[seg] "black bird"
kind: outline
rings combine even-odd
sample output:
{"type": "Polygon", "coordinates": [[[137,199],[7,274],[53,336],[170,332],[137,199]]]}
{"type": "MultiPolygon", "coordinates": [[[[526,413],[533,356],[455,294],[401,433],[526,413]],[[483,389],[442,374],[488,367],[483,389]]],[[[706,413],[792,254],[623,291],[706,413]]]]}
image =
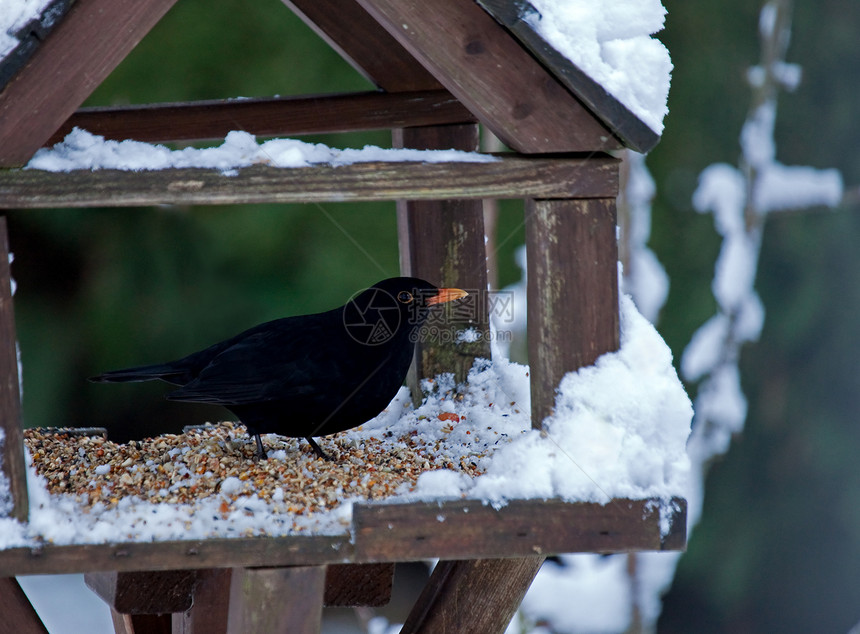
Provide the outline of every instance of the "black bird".
{"type": "Polygon", "coordinates": [[[165,395],[168,400],[218,404],[233,412],[255,438],[258,458],[266,457],[259,434],[270,433],[305,438],[321,458],[329,459],[312,437],[332,434],[357,426],[376,416],[390,403],[403,382],[412,359],[417,334],[433,306],[467,296],[464,290],[437,287],[419,278],[400,277],[383,280],[353,297],[345,305],[323,313],[282,318],[255,326],[231,338],[174,361],[107,372],[89,380],[97,382],[132,382],[158,379],[182,387],[165,395]]]}

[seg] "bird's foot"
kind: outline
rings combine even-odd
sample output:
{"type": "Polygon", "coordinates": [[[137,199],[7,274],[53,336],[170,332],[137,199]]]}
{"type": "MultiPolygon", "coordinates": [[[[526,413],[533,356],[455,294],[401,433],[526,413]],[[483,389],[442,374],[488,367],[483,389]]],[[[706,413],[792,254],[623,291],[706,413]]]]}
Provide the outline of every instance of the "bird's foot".
{"type": "Polygon", "coordinates": [[[259,433],[255,433],[254,436],[256,443],[256,447],[257,451],[255,455],[255,460],[265,460],[268,458],[267,453],[264,447],[259,433]]]}
{"type": "Polygon", "coordinates": [[[324,452],[312,437],[309,436],[305,438],[312,447],[314,451],[317,455],[325,460],[330,461],[334,461],[329,455],[324,452]]]}

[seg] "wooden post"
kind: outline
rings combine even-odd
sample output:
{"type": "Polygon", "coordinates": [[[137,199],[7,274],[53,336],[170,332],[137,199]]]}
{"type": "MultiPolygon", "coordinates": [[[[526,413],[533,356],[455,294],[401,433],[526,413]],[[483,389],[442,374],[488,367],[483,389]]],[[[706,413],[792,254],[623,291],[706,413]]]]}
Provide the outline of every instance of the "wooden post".
{"type": "MultiPolygon", "coordinates": [[[[458,383],[464,381],[476,357],[489,358],[487,291],[487,272],[484,242],[483,207],[481,200],[445,200],[417,201],[399,200],[397,206],[401,267],[402,275],[419,277],[441,286],[462,288],[471,293],[469,297],[445,309],[443,314],[436,312],[426,326],[426,337],[418,344],[416,372],[410,372],[409,383],[414,396],[421,397],[417,387],[419,378],[432,377],[443,372],[453,372],[458,383]],[[470,327],[476,328],[481,337],[470,343],[457,343],[457,332],[470,327]]],[[[424,149],[451,149],[477,151],[479,141],[478,126],[472,124],[399,129],[394,131],[394,146],[424,149]]]]}
{"type": "Polygon", "coordinates": [[[190,609],[183,613],[174,613],[172,617],[172,626],[173,634],[227,634],[228,610],[230,598],[232,569],[224,569],[211,569],[198,571],[198,580],[193,591],[193,602],[190,609]]]}
{"type": "Polygon", "coordinates": [[[0,605],[2,605],[2,623],[0,623],[0,630],[17,634],[48,634],[47,630],[15,578],[11,577],[1,577],[0,582],[0,605]]]}
{"type": "Polygon", "coordinates": [[[602,354],[619,349],[618,286],[615,199],[602,199],[530,200],[526,203],[526,234],[528,281],[528,339],[531,385],[532,426],[540,430],[543,419],[552,412],[559,383],[566,373],[591,364],[602,354]]]}
{"type": "Polygon", "coordinates": [[[470,561],[440,561],[435,568],[427,585],[404,623],[401,634],[454,634],[462,632],[479,632],[488,634],[504,632],[544,560],[541,556],[514,559],[493,559],[470,561]]]}
{"type": "Polygon", "coordinates": [[[21,414],[20,388],[16,347],[16,336],[11,288],[11,277],[9,259],[7,226],[5,217],[0,217],[0,428],[3,432],[3,437],[0,441],[0,470],[9,484],[12,498],[12,507],[10,516],[22,522],[28,519],[28,503],[21,414]]]}
{"type": "Polygon", "coordinates": [[[267,634],[273,632],[318,632],[321,624],[321,614],[324,592],[326,570],[325,565],[281,568],[234,568],[229,603],[228,634],[267,634]]]}

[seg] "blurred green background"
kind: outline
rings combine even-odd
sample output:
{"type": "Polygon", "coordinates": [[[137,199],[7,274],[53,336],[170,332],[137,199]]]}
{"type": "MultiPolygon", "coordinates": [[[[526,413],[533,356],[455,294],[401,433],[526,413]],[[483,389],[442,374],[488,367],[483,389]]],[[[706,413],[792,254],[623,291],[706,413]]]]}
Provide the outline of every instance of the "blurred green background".
{"type": "MultiPolygon", "coordinates": [[[[15,308],[24,370],[24,412],[26,425],[108,426],[114,438],[142,436],[224,416],[224,410],[163,402],[164,385],[91,385],[84,378],[108,369],[175,358],[266,319],[329,308],[341,303],[356,290],[399,271],[394,203],[289,206],[17,211],[7,213],[18,289],[15,308]]],[[[773,216],[766,226],[758,286],[768,314],[760,342],[746,347],[741,362],[750,410],[746,431],[709,474],[702,522],[694,532],[659,621],[659,632],[844,632],[860,619],[860,503],[857,316],[860,312],[860,224],[856,207],[773,216]]],[[[737,163],[739,132],[750,101],[744,71],[758,60],[758,3],[664,0],[670,16],[660,38],[669,46],[675,67],[665,134],[648,159],[658,188],[651,245],[669,273],[672,287],[658,328],[679,358],[693,331],[715,311],[710,284],[719,242],[710,217],[694,213],[690,200],[700,171],[714,161],[737,163]]],[[[276,0],[255,2],[182,0],[93,95],[87,105],[338,92],[373,88],[276,0]]],[[[778,159],[784,163],[840,168],[847,185],[860,183],[860,43],[860,4],[849,0],[796,3],[790,61],[803,65],[804,79],[796,93],[780,96],[777,130],[778,159]]],[[[512,252],[522,242],[521,207],[509,203],[500,214],[499,282],[502,286],[519,279],[512,252]]],[[[388,132],[305,138],[341,147],[391,143],[388,132]]]]}

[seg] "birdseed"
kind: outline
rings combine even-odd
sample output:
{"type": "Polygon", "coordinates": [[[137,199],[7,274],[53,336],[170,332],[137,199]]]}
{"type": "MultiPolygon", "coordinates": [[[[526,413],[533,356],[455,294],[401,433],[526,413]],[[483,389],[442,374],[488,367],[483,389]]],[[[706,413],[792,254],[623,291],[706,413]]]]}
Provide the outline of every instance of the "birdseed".
{"type": "Polygon", "coordinates": [[[262,437],[270,459],[255,460],[255,444],[240,423],[224,422],[179,433],[120,444],[99,436],[75,435],[66,430],[46,428],[24,430],[25,443],[37,472],[45,479],[50,493],[73,498],[85,510],[95,507],[112,508],[128,497],[162,503],[191,504],[216,495],[221,497],[219,510],[224,518],[241,509],[241,498],[252,495],[271,503],[276,512],[305,517],[333,509],[347,499],[380,500],[413,487],[423,472],[446,469],[479,477],[482,454],[455,455],[440,449],[440,440],[425,441],[416,433],[402,437],[368,437],[357,440],[346,432],[321,439],[321,445],[333,460],[328,462],[316,456],[306,441],[269,434],[262,437]]]}

